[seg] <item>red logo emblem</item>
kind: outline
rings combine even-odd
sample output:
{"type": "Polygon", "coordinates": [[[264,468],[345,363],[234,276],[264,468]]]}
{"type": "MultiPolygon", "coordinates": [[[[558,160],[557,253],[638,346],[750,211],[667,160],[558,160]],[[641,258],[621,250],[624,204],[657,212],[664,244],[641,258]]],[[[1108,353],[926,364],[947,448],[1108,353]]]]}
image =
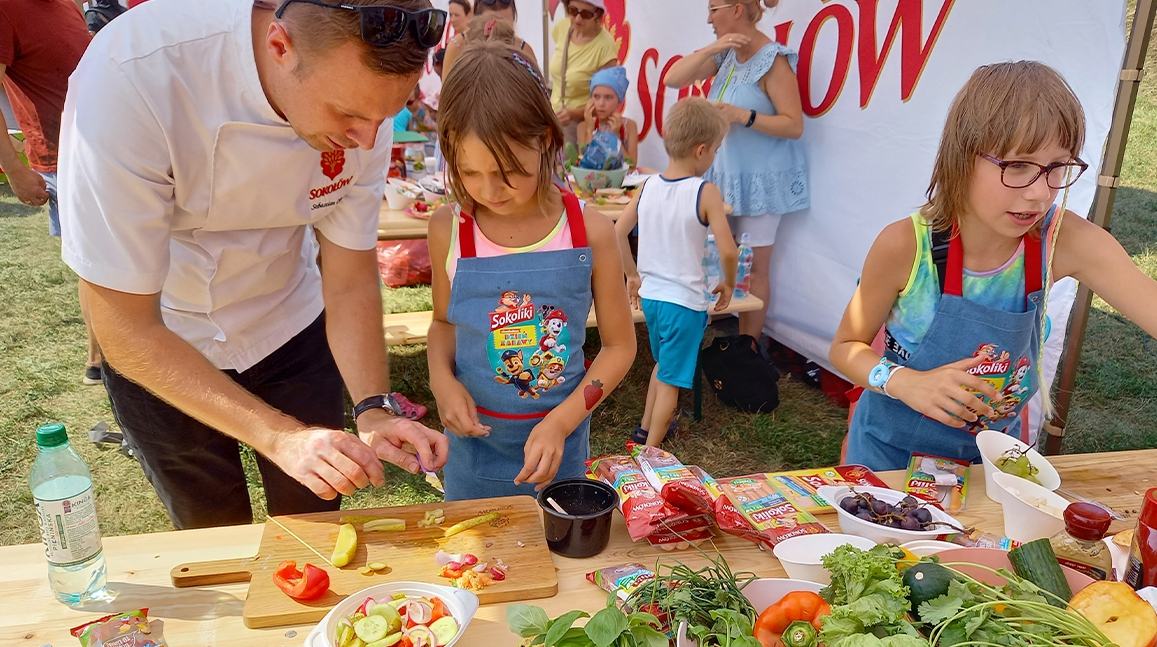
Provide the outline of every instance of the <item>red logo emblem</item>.
{"type": "Polygon", "coordinates": [[[321,155],[320,164],[323,174],[332,180],[338,176],[344,168],[345,156],[343,148],[332,151],[322,152],[321,155]]]}

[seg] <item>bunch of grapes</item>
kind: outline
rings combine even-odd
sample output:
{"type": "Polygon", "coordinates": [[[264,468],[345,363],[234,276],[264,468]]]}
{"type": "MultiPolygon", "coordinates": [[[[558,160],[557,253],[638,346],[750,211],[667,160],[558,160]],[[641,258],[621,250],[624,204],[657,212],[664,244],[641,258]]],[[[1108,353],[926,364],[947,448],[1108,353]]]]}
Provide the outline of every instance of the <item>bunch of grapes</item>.
{"type": "Polygon", "coordinates": [[[994,464],[1003,472],[1040,484],[1037,475],[1040,469],[1030,463],[1028,456],[1028,450],[1017,447],[1012,447],[1000,456],[994,464]]]}
{"type": "Polygon", "coordinates": [[[922,502],[911,496],[907,496],[897,504],[890,504],[867,493],[853,491],[851,495],[841,500],[839,504],[842,509],[860,519],[892,528],[914,531],[926,531],[935,525],[930,512],[926,507],[928,503],[922,502]]]}

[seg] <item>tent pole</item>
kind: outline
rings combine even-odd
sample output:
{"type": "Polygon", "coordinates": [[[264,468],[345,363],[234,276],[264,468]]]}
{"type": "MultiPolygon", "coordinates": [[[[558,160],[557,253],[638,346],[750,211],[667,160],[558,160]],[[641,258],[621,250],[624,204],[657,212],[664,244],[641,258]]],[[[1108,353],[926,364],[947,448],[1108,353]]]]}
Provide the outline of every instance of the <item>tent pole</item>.
{"type": "MultiPolygon", "coordinates": [[[[1109,231],[1115,197],[1139,85],[1143,75],[1143,68],[1157,9],[1157,0],[1138,0],[1120,74],[1110,131],[1106,143],[1089,220],[1109,231]]],[[[1083,342],[1091,306],[1092,292],[1082,283],[1078,289],[1066,336],[1067,343],[1058,368],[1060,378],[1056,393],[1054,418],[1043,425],[1045,432],[1042,449],[1045,454],[1060,454],[1070,410],[1083,342]]]]}

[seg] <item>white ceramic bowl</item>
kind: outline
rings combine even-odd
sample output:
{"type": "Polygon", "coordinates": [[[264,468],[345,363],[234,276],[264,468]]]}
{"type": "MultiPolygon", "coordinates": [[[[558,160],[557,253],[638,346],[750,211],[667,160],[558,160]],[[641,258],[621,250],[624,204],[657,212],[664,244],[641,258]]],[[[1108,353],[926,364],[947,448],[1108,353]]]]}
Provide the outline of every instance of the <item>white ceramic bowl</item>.
{"type": "MultiPolygon", "coordinates": [[[[810,591],[818,593],[824,586],[818,583],[802,580],[774,578],[761,578],[753,581],[744,588],[743,592],[758,614],[781,599],[789,593],[796,591],[810,591]]],[[[696,643],[687,636],[687,622],[681,622],[679,626],[676,641],[676,647],[698,647],[696,643]]]]}
{"type": "Polygon", "coordinates": [[[305,647],[337,647],[334,643],[337,627],[340,620],[351,615],[369,597],[379,600],[388,600],[395,593],[430,597],[435,596],[442,599],[449,613],[459,624],[458,634],[445,645],[449,647],[457,643],[473,618],[479,606],[479,599],[474,593],[461,589],[418,582],[400,581],[373,586],[351,594],[345,600],[334,607],[310,633],[305,642],[305,647]]]}
{"type": "Polygon", "coordinates": [[[999,502],[993,493],[994,484],[993,475],[997,473],[1004,473],[996,466],[995,461],[1007,451],[1014,448],[1022,450],[1027,449],[1029,462],[1039,470],[1036,477],[1044,488],[1053,491],[1060,487],[1061,481],[1059,475],[1051,463],[1036,451],[1019,440],[1001,432],[989,430],[983,430],[977,436],[976,442],[981,454],[985,477],[986,493],[990,499],[999,502]]]}
{"type": "Polygon", "coordinates": [[[822,557],[831,553],[840,546],[849,544],[866,551],[877,544],[870,539],[859,536],[835,533],[813,535],[803,535],[787,539],[775,545],[772,552],[780,562],[789,577],[794,579],[811,581],[827,585],[831,580],[831,574],[822,565],[822,557]]]}
{"type": "MultiPolygon", "coordinates": [[[[924,539],[935,539],[937,536],[954,532],[952,528],[946,525],[938,526],[928,531],[911,531],[889,527],[860,519],[842,509],[839,504],[844,498],[852,495],[852,487],[827,485],[819,487],[817,493],[836,510],[841,532],[867,538],[879,543],[891,543],[899,545],[909,541],[924,539]]],[[[870,494],[874,497],[887,503],[895,505],[907,496],[904,492],[883,488],[867,486],[856,486],[854,491],[870,494]]],[[[934,521],[946,523],[961,529],[962,524],[953,517],[933,505],[926,506],[934,521]]]]}
{"type": "Polygon", "coordinates": [[[1003,510],[1005,535],[1016,541],[1025,542],[1053,536],[1064,528],[1063,512],[1069,503],[1066,499],[1047,489],[1024,479],[1000,472],[994,474],[994,492],[989,494],[995,495],[1003,510]]]}
{"type": "Polygon", "coordinates": [[[415,195],[423,193],[423,191],[419,186],[396,178],[387,178],[384,193],[384,197],[390,209],[399,210],[404,210],[413,204],[416,200],[415,195]],[[403,188],[411,194],[408,194],[402,191],[403,188]]]}
{"type": "Polygon", "coordinates": [[[953,550],[961,547],[960,545],[949,542],[937,540],[917,540],[904,543],[900,546],[906,549],[918,556],[922,557],[936,554],[946,550],[953,550]]]}

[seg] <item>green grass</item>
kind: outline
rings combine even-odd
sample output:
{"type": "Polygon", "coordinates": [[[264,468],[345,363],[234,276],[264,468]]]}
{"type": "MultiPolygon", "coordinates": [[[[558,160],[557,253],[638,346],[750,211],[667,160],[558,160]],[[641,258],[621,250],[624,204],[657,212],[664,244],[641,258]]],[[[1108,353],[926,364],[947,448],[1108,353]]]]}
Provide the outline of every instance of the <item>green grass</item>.
{"type": "MultiPolygon", "coordinates": [[[[5,185],[0,193],[0,544],[36,542],[38,535],[26,479],[35,453],[33,430],[44,421],[59,420],[68,424],[72,441],[94,472],[102,528],[108,536],[170,529],[162,508],[136,462],[111,449],[99,448],[87,441],[86,431],[100,421],[113,421],[103,388],[81,386],[86,337],[77,302],[75,278],[59,259],[59,241],[48,237],[46,212],[18,204],[5,185]]],[[[1073,453],[1157,446],[1157,343],[1097,298],[1092,309],[1064,450],[1073,453]]],[[[676,454],[718,475],[835,464],[845,429],[846,411],[831,405],[820,392],[789,378],[780,382],[782,405],[773,415],[743,415],[720,406],[709,393],[705,398],[705,420],[696,425],[685,415],[682,434],[670,446],[676,454]]],[[[1157,277],[1157,145],[1157,47],[1155,43],[1137,105],[1112,222],[1113,232],[1148,276],[1157,277]]],[[[592,452],[618,451],[641,413],[651,363],[643,327],[635,369],[592,419],[592,452]]],[[[345,502],[351,508],[433,501],[438,495],[419,478],[392,471],[387,487],[363,491],[345,502]]],[[[424,347],[391,348],[392,387],[430,404],[424,347]]],[[[428,287],[385,291],[387,312],[423,311],[431,306],[428,287]]],[[[260,487],[249,488],[258,519],[264,516],[260,487]]],[[[255,472],[251,456],[246,459],[251,476],[255,472]]],[[[589,345],[597,348],[597,336],[592,334],[589,345]]],[[[437,425],[436,412],[425,423],[437,425]]],[[[682,406],[690,411],[689,397],[682,406]]]]}

